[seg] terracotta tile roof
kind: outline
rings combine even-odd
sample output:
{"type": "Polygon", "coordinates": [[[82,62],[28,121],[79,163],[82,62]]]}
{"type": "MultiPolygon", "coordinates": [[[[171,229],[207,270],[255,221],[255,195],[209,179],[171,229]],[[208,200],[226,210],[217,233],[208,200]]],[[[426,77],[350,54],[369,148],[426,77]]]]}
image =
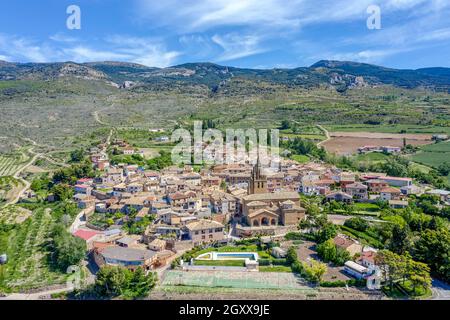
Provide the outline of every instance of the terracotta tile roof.
{"type": "Polygon", "coordinates": [[[204,219],[202,219],[188,224],[187,223],[186,228],[191,231],[207,229],[216,228],[222,228],[225,226],[224,225],[215,221],[204,219]]]}
{"type": "Polygon", "coordinates": [[[81,230],[78,230],[73,234],[74,236],[82,239],[86,241],[90,240],[91,239],[97,235],[101,233],[100,232],[88,230],[84,230],[80,229],[81,230]]]}
{"type": "Polygon", "coordinates": [[[381,193],[401,193],[401,191],[399,189],[391,187],[386,187],[388,188],[383,188],[381,191],[381,193]]]}
{"type": "Polygon", "coordinates": [[[255,201],[274,200],[283,200],[292,199],[299,200],[300,196],[297,192],[280,192],[278,193],[272,193],[252,194],[245,197],[244,198],[245,200],[250,201],[255,201]]]}

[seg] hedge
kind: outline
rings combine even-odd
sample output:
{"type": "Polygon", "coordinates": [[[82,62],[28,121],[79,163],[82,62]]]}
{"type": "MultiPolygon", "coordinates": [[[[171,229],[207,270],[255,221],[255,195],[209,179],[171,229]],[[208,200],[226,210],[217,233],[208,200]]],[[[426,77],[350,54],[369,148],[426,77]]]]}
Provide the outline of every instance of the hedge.
{"type": "Polygon", "coordinates": [[[278,259],[272,258],[268,259],[264,258],[258,260],[260,266],[266,266],[271,265],[269,264],[276,265],[289,266],[289,265],[286,260],[287,259],[278,259]]]}
{"type": "Polygon", "coordinates": [[[333,281],[324,281],[320,282],[320,286],[323,287],[345,287],[346,285],[350,286],[359,287],[365,287],[366,285],[366,280],[362,279],[352,279],[345,281],[341,280],[333,281]]]}
{"type": "Polygon", "coordinates": [[[288,240],[308,240],[313,241],[315,240],[315,236],[312,234],[296,232],[290,232],[285,235],[285,239],[288,240]]]}

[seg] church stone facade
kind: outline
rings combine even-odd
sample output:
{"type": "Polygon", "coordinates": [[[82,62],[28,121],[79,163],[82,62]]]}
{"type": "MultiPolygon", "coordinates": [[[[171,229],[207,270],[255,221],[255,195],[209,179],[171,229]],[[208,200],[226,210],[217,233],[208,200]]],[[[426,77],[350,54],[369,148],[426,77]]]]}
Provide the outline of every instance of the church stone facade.
{"type": "Polygon", "coordinates": [[[300,206],[300,200],[298,192],[283,192],[271,193],[267,192],[267,178],[264,174],[263,176],[259,162],[254,166],[248,188],[248,195],[243,198],[243,203],[242,212],[246,223],[251,227],[257,228],[267,226],[275,227],[281,225],[285,226],[298,224],[305,217],[305,209],[300,206]]]}

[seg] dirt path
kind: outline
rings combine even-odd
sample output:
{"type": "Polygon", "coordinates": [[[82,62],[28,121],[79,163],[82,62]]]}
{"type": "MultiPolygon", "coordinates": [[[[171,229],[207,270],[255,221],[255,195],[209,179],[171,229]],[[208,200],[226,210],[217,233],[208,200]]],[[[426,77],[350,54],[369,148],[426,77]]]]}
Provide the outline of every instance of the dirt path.
{"type": "Polygon", "coordinates": [[[323,131],[326,137],[326,139],[322,141],[320,141],[317,145],[317,147],[319,147],[321,146],[325,143],[331,139],[331,138],[330,134],[328,130],[322,126],[318,124],[316,126],[321,130],[323,131]]]}
{"type": "Polygon", "coordinates": [[[116,103],[112,103],[110,106],[97,111],[93,112],[93,116],[94,116],[96,122],[102,125],[106,126],[110,126],[111,125],[107,123],[102,121],[99,116],[99,112],[102,112],[104,110],[108,110],[106,109],[113,108],[115,104],[116,103]]]}
{"type": "MultiPolygon", "coordinates": [[[[30,182],[20,177],[20,174],[26,169],[34,163],[41,154],[35,154],[26,164],[17,170],[13,176],[13,178],[14,178],[20,181],[23,185],[23,187],[17,191],[14,197],[10,200],[5,203],[2,208],[4,208],[10,205],[17,203],[23,194],[30,186],[30,182]]],[[[34,153],[31,148],[28,152],[34,153]]]]}
{"type": "MultiPolygon", "coordinates": [[[[59,163],[42,153],[38,153],[34,152],[33,147],[28,150],[28,152],[34,155],[31,159],[27,162],[14,173],[13,178],[18,179],[24,186],[16,192],[12,199],[6,202],[2,207],[3,208],[17,203],[22,195],[28,190],[31,184],[30,182],[20,177],[20,174],[28,168],[33,165],[35,161],[39,158],[43,158],[52,163],[59,166],[68,167],[68,165],[61,163],[59,163]]],[[[28,138],[23,138],[31,143],[35,146],[41,146],[37,142],[33,140],[28,138]]]]}
{"type": "Polygon", "coordinates": [[[108,146],[110,146],[111,142],[112,134],[113,136],[114,129],[111,129],[109,134],[106,140],[105,146],[102,151],[105,152],[107,151],[108,146]]]}
{"type": "Polygon", "coordinates": [[[18,293],[12,294],[2,298],[0,298],[0,300],[41,300],[44,298],[46,299],[53,294],[62,293],[72,291],[72,289],[71,288],[63,287],[65,288],[49,290],[45,291],[27,294],[18,293]]]}
{"type": "Polygon", "coordinates": [[[95,111],[93,114],[96,122],[97,122],[102,125],[106,125],[107,126],[108,124],[100,120],[99,116],[98,111],[95,111]]]}

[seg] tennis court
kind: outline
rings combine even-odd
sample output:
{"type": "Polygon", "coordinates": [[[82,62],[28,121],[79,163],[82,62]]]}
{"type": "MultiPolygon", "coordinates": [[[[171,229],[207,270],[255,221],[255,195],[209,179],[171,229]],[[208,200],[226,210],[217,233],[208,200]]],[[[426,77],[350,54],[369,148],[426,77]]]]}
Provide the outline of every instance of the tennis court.
{"type": "Polygon", "coordinates": [[[238,272],[216,271],[182,271],[172,270],[167,272],[162,283],[163,286],[190,286],[213,287],[243,288],[252,289],[310,289],[301,278],[292,273],[250,272],[238,272]]]}

